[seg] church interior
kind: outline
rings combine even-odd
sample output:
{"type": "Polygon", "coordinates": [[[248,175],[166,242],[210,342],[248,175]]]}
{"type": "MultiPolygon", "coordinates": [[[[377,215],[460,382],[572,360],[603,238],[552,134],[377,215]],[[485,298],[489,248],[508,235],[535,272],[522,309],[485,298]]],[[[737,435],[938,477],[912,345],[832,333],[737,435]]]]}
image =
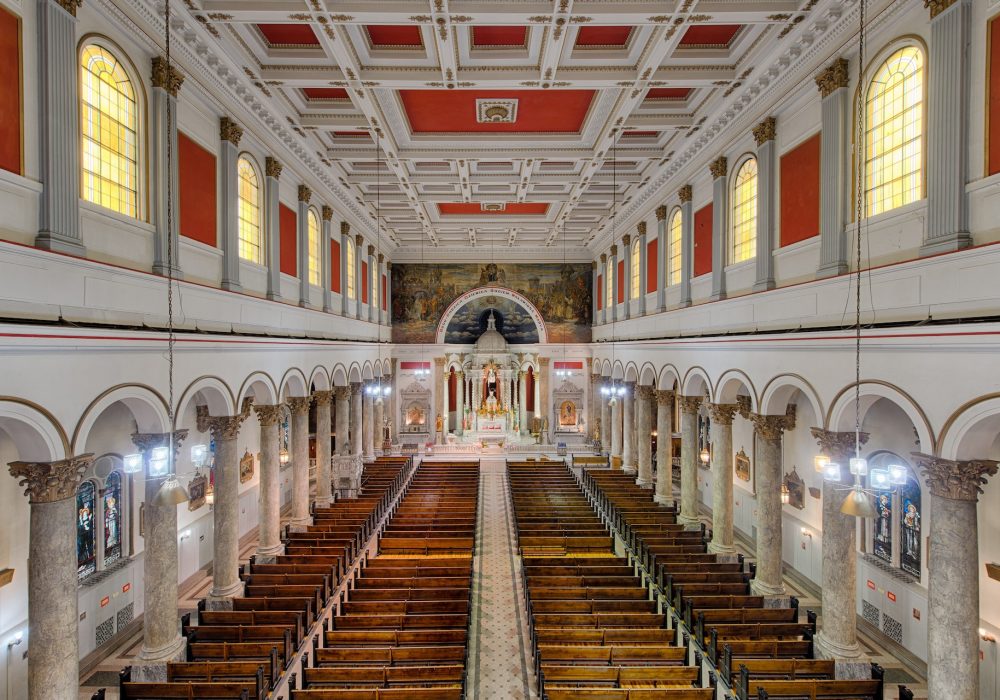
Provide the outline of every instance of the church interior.
{"type": "Polygon", "coordinates": [[[0,0],[0,512],[0,700],[764,700],[1000,700],[1000,286],[1000,4],[986,0],[0,0]]]}

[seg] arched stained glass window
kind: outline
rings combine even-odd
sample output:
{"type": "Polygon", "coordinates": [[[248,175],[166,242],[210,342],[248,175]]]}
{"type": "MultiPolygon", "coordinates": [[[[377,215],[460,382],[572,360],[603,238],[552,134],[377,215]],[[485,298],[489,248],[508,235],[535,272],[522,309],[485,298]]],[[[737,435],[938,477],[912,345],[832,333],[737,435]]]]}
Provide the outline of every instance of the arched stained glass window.
{"type": "Polygon", "coordinates": [[[238,217],[239,257],[244,260],[261,265],[263,259],[261,232],[261,213],[259,179],[256,169],[251,161],[245,157],[240,157],[238,161],[238,217]]]}
{"type": "Polygon", "coordinates": [[[122,555],[122,507],[122,489],[121,476],[119,472],[111,472],[106,481],[103,502],[104,547],[103,560],[105,567],[121,559],[122,555]]]}
{"type": "Polygon", "coordinates": [[[637,238],[632,244],[630,252],[630,298],[634,299],[639,298],[641,291],[640,286],[641,247],[641,239],[637,238]]]}
{"type": "Polygon", "coordinates": [[[128,216],[138,217],[139,161],[138,109],[134,87],[122,64],[108,49],[96,44],[87,44],[81,52],[80,110],[82,146],[81,181],[81,196],[85,200],[128,216]]]}
{"type": "Polygon", "coordinates": [[[356,251],[354,242],[348,239],[347,244],[347,294],[349,299],[357,299],[356,278],[356,251]]]}
{"type": "Polygon", "coordinates": [[[921,574],[921,522],[922,514],[920,485],[911,473],[907,479],[907,483],[900,488],[900,568],[919,579],[921,574]]]}
{"type": "Polygon", "coordinates": [[[96,551],[97,547],[96,530],[96,489],[93,481],[85,481],[80,484],[77,493],[77,544],[78,578],[82,579],[94,572],[96,568],[96,551]]]}
{"type": "Polygon", "coordinates": [[[733,183],[730,265],[752,259],[756,253],[757,221],[757,160],[751,156],[742,163],[736,173],[733,183]]]}
{"type": "Polygon", "coordinates": [[[321,238],[319,221],[315,211],[310,209],[308,213],[308,264],[309,284],[316,286],[321,286],[321,238]]]}
{"type": "Polygon", "coordinates": [[[682,218],[681,209],[675,209],[670,221],[669,240],[669,272],[668,285],[678,284],[681,279],[682,251],[682,218]]]}
{"type": "Polygon", "coordinates": [[[866,98],[865,171],[866,216],[876,215],[918,200],[922,195],[923,97],[923,53],[917,46],[906,46],[892,53],[876,70],[868,86],[866,98]]]}
{"type": "Polygon", "coordinates": [[[921,575],[922,556],[921,531],[922,508],[920,485],[912,468],[903,458],[891,452],[881,451],[873,454],[869,459],[869,475],[873,469],[888,469],[895,467],[904,469],[907,475],[906,484],[892,485],[889,489],[873,489],[876,516],[871,520],[871,553],[887,564],[898,568],[919,579],[921,575]]]}

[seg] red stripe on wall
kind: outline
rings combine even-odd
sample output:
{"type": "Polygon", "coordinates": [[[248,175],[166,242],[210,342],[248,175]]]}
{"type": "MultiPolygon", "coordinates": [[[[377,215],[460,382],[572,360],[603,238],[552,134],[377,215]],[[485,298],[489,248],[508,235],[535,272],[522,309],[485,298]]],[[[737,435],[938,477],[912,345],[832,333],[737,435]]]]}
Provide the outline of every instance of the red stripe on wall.
{"type": "Polygon", "coordinates": [[[341,262],[340,258],[341,252],[341,247],[339,241],[331,240],[331,253],[330,257],[331,273],[331,291],[341,294],[341,262]]]}
{"type": "Polygon", "coordinates": [[[646,293],[651,293],[657,291],[658,255],[658,239],[654,238],[647,244],[646,271],[646,293]]]}
{"type": "Polygon", "coordinates": [[[431,365],[429,362],[401,361],[400,364],[400,369],[406,370],[423,369],[429,369],[431,365]]]}
{"type": "Polygon", "coordinates": [[[363,261],[361,263],[361,300],[363,304],[368,304],[368,266],[367,262],[363,261]]]}
{"type": "Polygon", "coordinates": [[[553,363],[554,369],[583,369],[583,363],[579,361],[558,361],[553,363]]]}
{"type": "Polygon", "coordinates": [[[280,271],[291,276],[297,276],[297,215],[295,211],[283,204],[279,204],[280,257],[280,271]]]}
{"type": "Polygon", "coordinates": [[[780,247],[801,241],[819,234],[820,216],[819,208],[820,194],[820,134],[817,134],[780,157],[780,247]]]}
{"type": "Polygon", "coordinates": [[[217,248],[217,190],[216,157],[182,132],[178,132],[179,201],[180,215],[180,235],[217,248]]]}
{"type": "Polygon", "coordinates": [[[713,208],[711,203],[694,213],[694,237],[693,276],[695,277],[712,272],[712,228],[713,208]]]}
{"type": "Polygon", "coordinates": [[[22,136],[21,53],[21,30],[19,17],[0,5],[0,169],[22,175],[22,136]]]}
{"type": "Polygon", "coordinates": [[[603,310],[604,294],[604,284],[603,275],[598,275],[597,282],[597,310],[603,310]]]}
{"type": "Polygon", "coordinates": [[[617,303],[623,303],[625,300],[625,290],[624,267],[624,260],[619,260],[617,263],[617,303]]]}
{"type": "Polygon", "coordinates": [[[988,37],[988,101],[988,176],[1000,172],[1000,16],[994,18],[989,22],[988,37]]]}

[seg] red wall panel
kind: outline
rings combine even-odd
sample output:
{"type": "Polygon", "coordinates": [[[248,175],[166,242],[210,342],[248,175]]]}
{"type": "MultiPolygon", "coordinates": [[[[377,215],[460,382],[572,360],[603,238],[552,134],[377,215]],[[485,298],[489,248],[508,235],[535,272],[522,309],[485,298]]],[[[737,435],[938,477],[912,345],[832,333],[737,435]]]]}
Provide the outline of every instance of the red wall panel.
{"type": "Polygon", "coordinates": [[[534,399],[534,386],[535,380],[532,368],[529,367],[528,373],[526,377],[525,388],[525,409],[528,414],[526,418],[530,421],[535,410],[534,399]]]}
{"type": "Polygon", "coordinates": [[[603,310],[604,294],[604,284],[603,275],[598,275],[597,280],[597,310],[603,310]]]}
{"type": "Polygon", "coordinates": [[[817,134],[786,153],[780,158],[780,181],[779,190],[780,212],[780,247],[786,246],[819,234],[820,216],[820,134],[817,134]]]}
{"type": "Polygon", "coordinates": [[[712,272],[712,231],[713,207],[711,203],[694,213],[694,235],[693,276],[695,277],[712,272]]]}
{"type": "Polygon", "coordinates": [[[988,131],[987,135],[988,143],[988,176],[1000,172],[1000,16],[994,18],[989,22],[988,37],[988,52],[989,60],[987,69],[988,75],[988,131]]]}
{"type": "Polygon", "coordinates": [[[341,247],[339,241],[331,240],[331,251],[330,255],[331,275],[331,291],[341,294],[341,247]]]}
{"type": "Polygon", "coordinates": [[[178,146],[180,235],[214,247],[218,247],[217,234],[217,194],[216,157],[183,133],[178,132],[178,146]]]}
{"type": "Polygon", "coordinates": [[[21,31],[19,17],[0,5],[0,169],[22,174],[22,106],[21,83],[21,31]]]}
{"type": "Polygon", "coordinates": [[[448,378],[448,400],[449,412],[453,412],[458,410],[457,401],[457,377],[453,369],[449,371],[448,378]]]}
{"type": "Polygon", "coordinates": [[[291,276],[297,276],[297,215],[295,211],[279,203],[280,256],[280,271],[291,276]]]}
{"type": "Polygon", "coordinates": [[[646,259],[646,293],[651,293],[657,291],[658,253],[658,239],[654,238],[647,244],[646,259]]]}
{"type": "Polygon", "coordinates": [[[363,261],[361,263],[361,300],[364,305],[368,303],[369,290],[368,281],[368,266],[367,262],[363,261]]]}
{"type": "Polygon", "coordinates": [[[624,260],[619,260],[617,263],[617,303],[624,303],[625,297],[624,260]]]}

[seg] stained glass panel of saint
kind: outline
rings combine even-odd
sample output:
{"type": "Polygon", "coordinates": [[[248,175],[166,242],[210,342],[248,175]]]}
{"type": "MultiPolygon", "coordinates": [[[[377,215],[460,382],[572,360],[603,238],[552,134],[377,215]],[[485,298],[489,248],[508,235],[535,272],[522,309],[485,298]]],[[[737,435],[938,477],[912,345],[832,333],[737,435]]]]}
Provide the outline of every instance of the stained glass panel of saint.
{"type": "Polygon", "coordinates": [[[104,536],[104,562],[105,566],[119,560],[122,555],[121,475],[117,472],[112,472],[107,478],[103,500],[104,536]]]}
{"type": "Polygon", "coordinates": [[[873,541],[873,554],[888,563],[892,564],[893,530],[893,520],[892,516],[893,506],[893,493],[889,491],[875,490],[874,496],[876,515],[873,521],[874,532],[873,541]]]}
{"type": "Polygon", "coordinates": [[[96,524],[95,520],[96,500],[96,490],[93,482],[85,481],[79,487],[77,495],[77,538],[78,578],[83,579],[96,570],[96,524]]]}
{"type": "Polygon", "coordinates": [[[900,488],[900,567],[905,571],[919,578],[921,574],[921,555],[920,522],[922,516],[921,507],[921,497],[919,484],[911,475],[905,485],[900,488]]]}

